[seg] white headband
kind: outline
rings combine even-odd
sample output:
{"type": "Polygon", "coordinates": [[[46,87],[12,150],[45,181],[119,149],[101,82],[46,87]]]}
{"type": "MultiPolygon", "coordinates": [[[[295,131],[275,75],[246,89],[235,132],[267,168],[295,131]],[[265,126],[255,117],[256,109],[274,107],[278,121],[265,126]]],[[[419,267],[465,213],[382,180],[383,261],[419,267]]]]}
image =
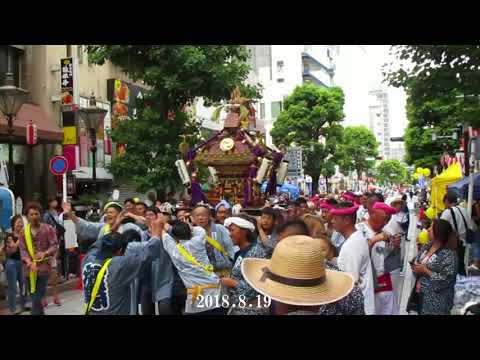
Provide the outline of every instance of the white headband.
{"type": "Polygon", "coordinates": [[[225,218],[224,225],[225,227],[229,227],[232,224],[234,224],[241,228],[251,230],[252,232],[255,231],[255,226],[249,221],[239,217],[230,217],[226,219],[225,218]]]}

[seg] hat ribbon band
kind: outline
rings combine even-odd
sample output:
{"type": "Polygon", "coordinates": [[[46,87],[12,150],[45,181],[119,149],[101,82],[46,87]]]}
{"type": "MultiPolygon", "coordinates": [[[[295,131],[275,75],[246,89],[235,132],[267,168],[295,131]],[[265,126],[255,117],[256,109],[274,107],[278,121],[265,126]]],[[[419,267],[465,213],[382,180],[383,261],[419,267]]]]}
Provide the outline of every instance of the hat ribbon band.
{"type": "Polygon", "coordinates": [[[286,285],[300,287],[310,287],[320,285],[326,281],[326,277],[324,276],[318,278],[308,279],[300,279],[284,277],[279,275],[275,274],[268,269],[268,267],[262,267],[263,274],[260,281],[264,283],[267,278],[275,282],[280,283],[286,285]]]}

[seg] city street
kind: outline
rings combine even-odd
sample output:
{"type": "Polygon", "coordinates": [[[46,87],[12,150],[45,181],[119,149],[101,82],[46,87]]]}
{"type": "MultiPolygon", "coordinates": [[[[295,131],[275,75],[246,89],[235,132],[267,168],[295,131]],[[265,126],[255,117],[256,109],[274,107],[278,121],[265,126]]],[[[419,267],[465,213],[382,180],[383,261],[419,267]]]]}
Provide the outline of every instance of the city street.
{"type": "Polygon", "coordinates": [[[0,316],[34,305],[33,314],[39,314],[46,299],[45,315],[209,314],[254,315],[316,314],[321,315],[407,315],[407,303],[411,314],[444,315],[479,302],[480,246],[480,80],[478,61],[480,46],[444,45],[87,45],[0,45],[0,316]],[[341,272],[325,272],[332,261],[341,272]],[[86,310],[81,286],[91,301],[86,310]],[[259,297],[270,298],[268,305],[260,304],[259,297]]]}
{"type": "Polygon", "coordinates": [[[45,310],[46,315],[84,315],[83,294],[83,290],[72,290],[60,294],[60,298],[62,305],[58,306],[52,303],[50,297],[48,306],[45,310]]]}

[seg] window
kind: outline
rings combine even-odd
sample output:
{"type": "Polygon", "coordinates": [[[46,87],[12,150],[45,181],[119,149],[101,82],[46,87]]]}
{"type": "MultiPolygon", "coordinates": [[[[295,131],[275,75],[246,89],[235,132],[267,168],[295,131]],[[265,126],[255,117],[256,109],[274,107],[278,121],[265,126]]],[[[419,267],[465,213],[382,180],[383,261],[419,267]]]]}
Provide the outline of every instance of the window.
{"type": "Polygon", "coordinates": [[[265,117],[265,103],[260,103],[260,119],[264,119],[265,117]]]}
{"type": "Polygon", "coordinates": [[[271,110],[272,118],[277,118],[280,113],[282,110],[282,102],[272,102],[271,105],[271,110]]]}
{"type": "Polygon", "coordinates": [[[283,73],[284,62],[282,61],[277,61],[277,72],[281,73],[282,71],[283,73]]]}
{"type": "Polygon", "coordinates": [[[284,82],[284,79],[283,78],[279,78],[278,77],[277,82],[282,83],[284,82]]]}
{"type": "Polygon", "coordinates": [[[83,55],[84,55],[83,51],[83,47],[82,45],[78,45],[77,48],[77,52],[78,64],[83,64],[83,55]]]}
{"type": "Polygon", "coordinates": [[[0,46],[0,87],[4,84],[5,79],[5,75],[8,71],[8,55],[12,56],[11,57],[11,72],[13,73],[15,86],[20,86],[20,63],[23,52],[10,46],[0,46]]]}

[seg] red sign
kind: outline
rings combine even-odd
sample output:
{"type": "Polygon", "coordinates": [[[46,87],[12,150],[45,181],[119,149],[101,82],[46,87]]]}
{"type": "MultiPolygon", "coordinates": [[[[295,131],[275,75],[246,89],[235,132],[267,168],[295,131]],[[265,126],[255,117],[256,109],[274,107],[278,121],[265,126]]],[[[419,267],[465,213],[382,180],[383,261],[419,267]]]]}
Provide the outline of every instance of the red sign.
{"type": "Polygon", "coordinates": [[[67,172],[68,168],[68,159],[63,156],[55,156],[50,160],[49,165],[49,169],[53,175],[60,176],[67,172]]]}

